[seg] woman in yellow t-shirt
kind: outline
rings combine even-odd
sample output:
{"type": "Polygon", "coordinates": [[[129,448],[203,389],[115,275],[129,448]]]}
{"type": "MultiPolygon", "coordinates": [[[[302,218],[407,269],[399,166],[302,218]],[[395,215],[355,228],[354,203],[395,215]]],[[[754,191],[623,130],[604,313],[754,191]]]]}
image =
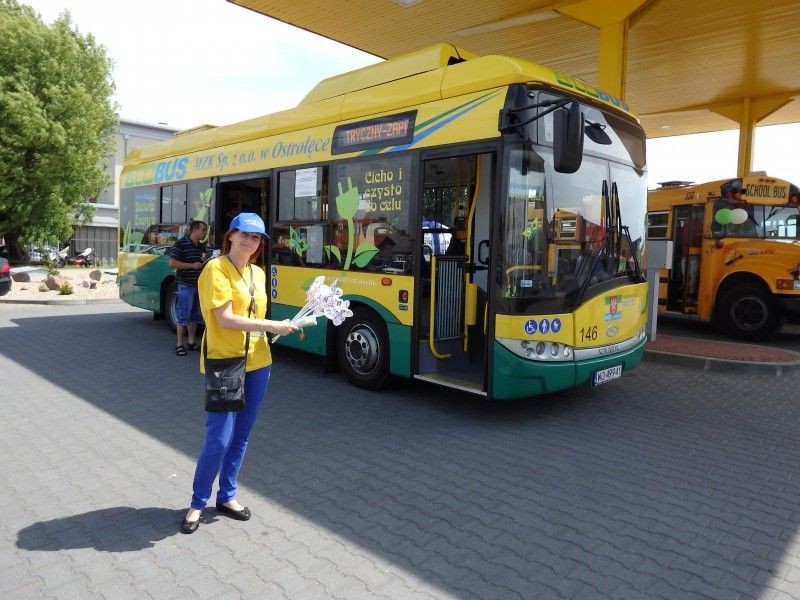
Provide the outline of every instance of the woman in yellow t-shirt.
{"type": "MultiPolygon", "coordinates": [[[[222,255],[208,262],[199,277],[198,288],[201,310],[206,326],[204,337],[209,358],[223,358],[243,355],[247,331],[251,332],[247,358],[245,381],[245,408],[238,412],[208,412],[206,418],[206,439],[199,456],[195,473],[191,506],[181,526],[183,533],[192,533],[197,530],[202,512],[211,496],[213,481],[219,474],[219,489],[216,499],[216,511],[239,520],[249,520],[251,512],[236,501],[237,478],[250,434],[265,396],[271,368],[271,357],[266,332],[287,335],[300,329],[288,320],[278,321],[251,317],[266,314],[267,301],[265,272],[253,263],[261,254],[266,234],[263,220],[256,213],[240,213],[232,221],[222,243],[222,255]],[[249,318],[252,288],[255,306],[249,318]]],[[[201,372],[205,372],[203,359],[201,355],[201,372]]]]}

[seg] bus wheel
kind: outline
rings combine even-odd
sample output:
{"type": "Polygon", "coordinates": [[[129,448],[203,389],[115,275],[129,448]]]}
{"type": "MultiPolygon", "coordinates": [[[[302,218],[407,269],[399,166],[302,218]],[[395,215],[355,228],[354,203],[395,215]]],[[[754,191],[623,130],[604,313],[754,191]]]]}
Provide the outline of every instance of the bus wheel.
{"type": "Polygon", "coordinates": [[[166,319],[167,324],[173,332],[177,332],[177,282],[174,280],[167,286],[163,300],[163,313],[166,319]]]}
{"type": "Polygon", "coordinates": [[[389,370],[388,337],[385,325],[374,312],[363,308],[356,308],[353,315],[337,328],[337,352],[339,363],[348,379],[355,385],[362,388],[373,390],[381,389],[388,380],[389,370]]]}
{"type": "Polygon", "coordinates": [[[776,332],[782,324],[782,319],[778,304],[769,291],[759,286],[750,283],[731,289],[720,299],[716,321],[722,333],[749,341],[764,340],[776,332]]]}

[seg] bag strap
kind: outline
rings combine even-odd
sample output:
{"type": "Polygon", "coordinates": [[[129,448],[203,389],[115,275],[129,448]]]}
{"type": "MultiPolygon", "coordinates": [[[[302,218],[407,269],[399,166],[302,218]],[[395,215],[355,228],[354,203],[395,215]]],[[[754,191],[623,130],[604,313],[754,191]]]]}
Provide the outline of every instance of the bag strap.
{"type": "MultiPolygon", "coordinates": [[[[254,280],[252,264],[248,263],[250,275],[250,286],[249,290],[250,296],[250,301],[247,318],[249,319],[255,311],[254,284],[254,280]]],[[[247,330],[244,348],[244,355],[246,360],[249,348],[250,336],[250,331],[247,330]]],[[[204,332],[203,339],[203,354],[204,362],[207,361],[207,351],[206,336],[204,332]]],[[[244,278],[241,272],[231,259],[227,256],[232,265],[244,282],[244,278]]]]}

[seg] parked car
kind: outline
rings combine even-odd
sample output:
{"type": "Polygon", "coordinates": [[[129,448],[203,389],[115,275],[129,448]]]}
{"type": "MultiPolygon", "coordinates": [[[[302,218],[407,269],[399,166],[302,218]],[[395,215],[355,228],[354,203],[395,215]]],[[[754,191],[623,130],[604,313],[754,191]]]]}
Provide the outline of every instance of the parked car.
{"type": "Polygon", "coordinates": [[[3,296],[11,291],[12,282],[10,270],[10,266],[6,258],[0,258],[0,296],[3,296]]]}

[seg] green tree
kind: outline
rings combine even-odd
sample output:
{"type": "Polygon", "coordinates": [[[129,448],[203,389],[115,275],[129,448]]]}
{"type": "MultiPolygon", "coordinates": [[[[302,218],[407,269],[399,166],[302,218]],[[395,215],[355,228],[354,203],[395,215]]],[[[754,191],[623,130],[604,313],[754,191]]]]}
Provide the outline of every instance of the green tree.
{"type": "Polygon", "coordinates": [[[21,242],[55,243],[71,237],[73,225],[91,217],[93,209],[85,200],[96,195],[111,181],[106,169],[112,150],[118,121],[111,98],[114,88],[110,73],[112,65],[104,47],[96,43],[92,35],[81,35],[66,11],[50,27],[29,7],[12,0],[0,0],[0,159],[0,234],[21,242]]]}

